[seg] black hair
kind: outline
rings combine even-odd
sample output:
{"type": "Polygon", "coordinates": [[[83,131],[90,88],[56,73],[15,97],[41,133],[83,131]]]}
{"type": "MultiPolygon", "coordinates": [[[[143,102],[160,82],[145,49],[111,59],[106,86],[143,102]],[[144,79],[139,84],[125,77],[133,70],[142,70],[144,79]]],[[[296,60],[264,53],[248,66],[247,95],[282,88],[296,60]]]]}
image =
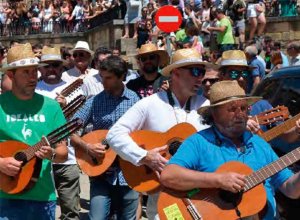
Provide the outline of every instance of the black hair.
{"type": "Polygon", "coordinates": [[[201,112],[202,120],[201,122],[204,124],[208,125],[212,125],[214,121],[213,120],[212,114],[211,111],[212,113],[212,108],[210,108],[206,109],[202,114],[201,112]]]}
{"type": "Polygon", "coordinates": [[[118,56],[114,56],[112,55],[103,60],[100,65],[99,69],[103,71],[107,71],[114,74],[119,78],[123,78],[127,73],[128,69],[127,64],[123,59],[118,56]]]}

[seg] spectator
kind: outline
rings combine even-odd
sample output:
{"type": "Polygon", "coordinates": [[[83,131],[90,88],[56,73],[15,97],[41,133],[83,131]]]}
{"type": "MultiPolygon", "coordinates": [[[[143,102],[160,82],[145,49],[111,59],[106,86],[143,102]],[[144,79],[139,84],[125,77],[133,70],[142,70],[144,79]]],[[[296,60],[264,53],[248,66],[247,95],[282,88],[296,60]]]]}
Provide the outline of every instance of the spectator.
{"type": "Polygon", "coordinates": [[[134,34],[133,38],[137,38],[137,48],[138,48],[142,47],[140,46],[146,43],[149,38],[149,33],[146,26],[147,19],[147,15],[148,11],[147,7],[143,7],[141,11],[141,18],[138,19],[134,26],[134,34]]]}
{"type": "MultiPolygon", "coordinates": [[[[273,49],[274,52],[279,52],[281,54],[282,62],[281,66],[279,67],[285,67],[289,66],[289,61],[287,56],[282,52],[281,47],[281,43],[279,41],[275,41],[277,42],[274,42],[273,49]]],[[[272,65],[271,68],[273,67],[272,65]]]]}
{"type": "Polygon", "coordinates": [[[33,45],[32,48],[33,51],[35,56],[36,57],[40,60],[42,52],[43,46],[43,45],[38,43],[38,44],[33,45]]]}
{"type": "Polygon", "coordinates": [[[249,40],[251,40],[253,39],[256,32],[257,30],[257,39],[260,41],[262,41],[262,35],[264,31],[266,23],[266,19],[264,14],[264,10],[263,3],[257,3],[260,1],[256,0],[250,0],[249,2],[248,0],[247,15],[250,25],[249,29],[250,31],[249,36],[249,40]]]}
{"type": "Polygon", "coordinates": [[[39,13],[36,11],[32,11],[31,25],[32,31],[31,29],[31,33],[36,34],[40,32],[41,26],[41,19],[39,17],[39,13]]]}
{"type": "MultiPolygon", "coordinates": [[[[122,38],[129,38],[129,24],[132,23],[136,23],[137,20],[140,16],[141,1],[139,0],[126,0],[127,11],[125,16],[124,19],[124,24],[125,32],[122,38]]],[[[135,32],[134,37],[137,37],[136,33],[135,32]]]]}
{"type": "Polygon", "coordinates": [[[41,15],[43,23],[43,32],[52,32],[53,28],[53,17],[52,19],[53,13],[53,6],[50,0],[46,0],[45,2],[45,6],[41,11],[41,15]]]}
{"type": "Polygon", "coordinates": [[[224,12],[223,9],[217,8],[216,11],[216,18],[218,19],[219,23],[217,26],[218,27],[211,27],[213,26],[206,28],[210,31],[216,31],[218,32],[217,37],[217,41],[220,53],[224,52],[225,51],[234,49],[234,40],[232,32],[232,26],[230,20],[226,17],[224,12]]]}
{"type": "Polygon", "coordinates": [[[77,0],[77,4],[74,9],[70,18],[68,19],[71,21],[73,21],[74,27],[73,32],[76,32],[80,30],[82,24],[83,18],[84,20],[84,15],[83,0],[77,0]]]}
{"type": "Polygon", "coordinates": [[[287,47],[287,52],[290,57],[290,66],[293,66],[300,65],[300,43],[295,41],[294,41],[290,43],[289,43],[287,47]]]}
{"type": "Polygon", "coordinates": [[[185,28],[185,32],[187,36],[187,41],[189,41],[191,45],[191,47],[196,49],[198,53],[202,55],[204,52],[204,48],[203,46],[201,37],[199,35],[199,29],[193,24],[195,23],[187,23],[186,27],[185,28]]]}
{"type": "Polygon", "coordinates": [[[73,68],[74,66],[74,59],[71,53],[69,52],[73,49],[70,47],[64,47],[64,46],[60,48],[62,56],[62,60],[63,58],[66,62],[64,66],[65,67],[65,71],[66,71],[73,68]]]}
{"type": "Polygon", "coordinates": [[[67,0],[64,0],[60,9],[61,11],[61,15],[60,20],[62,28],[62,32],[70,32],[70,18],[72,10],[71,6],[68,2],[67,0]]]}
{"type": "Polygon", "coordinates": [[[251,75],[252,76],[248,77],[247,94],[250,94],[253,89],[258,85],[261,80],[265,75],[265,69],[263,64],[257,57],[258,52],[256,47],[252,45],[253,46],[248,46],[246,47],[244,53],[245,51],[246,58],[249,66],[252,67],[251,75]]]}

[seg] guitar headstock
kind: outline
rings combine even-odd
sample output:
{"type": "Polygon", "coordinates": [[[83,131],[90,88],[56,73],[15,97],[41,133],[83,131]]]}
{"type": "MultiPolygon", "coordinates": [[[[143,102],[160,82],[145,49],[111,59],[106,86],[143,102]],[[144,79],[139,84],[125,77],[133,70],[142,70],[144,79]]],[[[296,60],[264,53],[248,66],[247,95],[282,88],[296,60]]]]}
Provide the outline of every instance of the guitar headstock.
{"type": "Polygon", "coordinates": [[[276,107],[271,109],[263,112],[253,117],[261,125],[268,125],[279,121],[283,121],[289,118],[290,113],[289,112],[288,108],[285,106],[278,106],[276,107]]]}

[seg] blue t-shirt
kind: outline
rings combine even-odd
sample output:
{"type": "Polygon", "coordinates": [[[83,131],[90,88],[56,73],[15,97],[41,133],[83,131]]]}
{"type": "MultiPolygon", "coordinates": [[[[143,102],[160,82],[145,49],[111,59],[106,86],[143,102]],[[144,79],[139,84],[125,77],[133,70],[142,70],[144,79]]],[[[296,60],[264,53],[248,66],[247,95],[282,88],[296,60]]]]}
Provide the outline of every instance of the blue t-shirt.
{"type": "MultiPolygon", "coordinates": [[[[238,161],[248,165],[252,170],[256,171],[279,158],[277,156],[268,143],[258,136],[246,131],[243,136],[244,148],[244,152],[239,152],[236,148],[232,141],[225,137],[213,126],[207,129],[201,131],[185,140],[176,153],[170,160],[168,164],[174,164],[193,170],[205,172],[214,172],[223,164],[230,161],[238,161]]],[[[276,214],[276,206],[274,196],[274,190],[282,185],[287,179],[293,175],[293,174],[290,170],[286,168],[265,181],[264,185],[267,195],[268,209],[264,219],[273,219],[276,214]]]]}
{"type": "Polygon", "coordinates": [[[254,82],[253,78],[258,76],[262,79],[265,75],[265,71],[264,64],[259,60],[258,60],[256,56],[254,59],[249,62],[249,66],[254,67],[256,68],[251,71],[252,72],[251,76],[253,77],[248,77],[247,90],[247,94],[249,94],[252,90],[253,86],[253,82],[254,82]]]}

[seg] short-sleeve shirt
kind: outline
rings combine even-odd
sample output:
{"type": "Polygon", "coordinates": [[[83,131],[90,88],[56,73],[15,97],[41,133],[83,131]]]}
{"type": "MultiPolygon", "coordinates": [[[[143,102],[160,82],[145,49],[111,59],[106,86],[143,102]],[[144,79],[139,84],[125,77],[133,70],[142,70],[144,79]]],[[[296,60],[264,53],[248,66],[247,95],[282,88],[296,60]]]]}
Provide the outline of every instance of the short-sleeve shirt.
{"type": "MultiPolygon", "coordinates": [[[[35,93],[32,99],[28,100],[20,100],[12,94],[12,92],[8,91],[0,96],[0,121],[1,125],[0,130],[0,143],[9,140],[16,140],[27,144],[31,146],[39,142],[43,136],[47,136],[47,135],[67,122],[59,105],[56,101],[44,96],[35,93]]],[[[56,200],[55,190],[51,174],[51,162],[45,158],[42,162],[42,166],[38,180],[31,189],[23,193],[17,194],[7,194],[0,190],[0,198],[21,199],[39,201],[49,201],[56,200]]]]}
{"type": "MultiPolygon", "coordinates": [[[[205,172],[214,172],[223,164],[230,161],[238,161],[247,165],[253,170],[256,171],[278,159],[278,157],[274,152],[268,143],[258,136],[246,131],[243,135],[244,151],[238,151],[232,141],[225,137],[213,126],[193,135],[184,141],[174,156],[170,159],[169,164],[174,164],[193,170],[205,172]]],[[[294,174],[290,170],[286,168],[265,181],[264,185],[267,195],[268,209],[264,219],[275,219],[276,211],[276,207],[274,197],[274,189],[279,187],[289,178],[294,174]]]]}
{"type": "Polygon", "coordinates": [[[232,26],[230,20],[226,17],[222,19],[221,19],[218,25],[220,27],[225,26],[226,28],[227,29],[223,32],[218,32],[217,36],[217,40],[218,44],[234,44],[234,40],[232,32],[232,26]]]}

